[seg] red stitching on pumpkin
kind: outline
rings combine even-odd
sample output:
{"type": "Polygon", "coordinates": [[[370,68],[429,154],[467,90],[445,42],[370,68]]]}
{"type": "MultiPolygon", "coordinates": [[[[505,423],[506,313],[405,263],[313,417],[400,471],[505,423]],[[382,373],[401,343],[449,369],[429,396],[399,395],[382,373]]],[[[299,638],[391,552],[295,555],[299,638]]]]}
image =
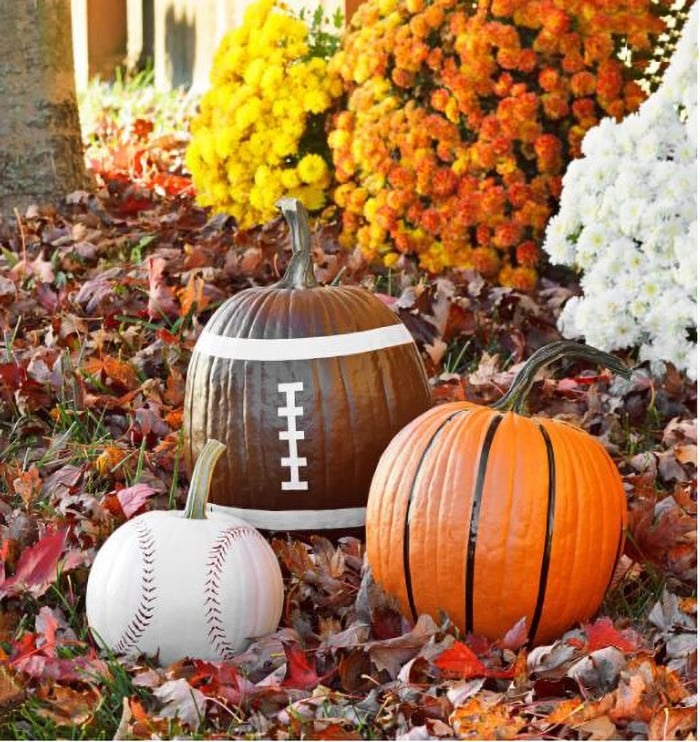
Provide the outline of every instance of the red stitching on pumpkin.
{"type": "Polygon", "coordinates": [[[153,533],[143,518],[134,522],[137,533],[137,541],[141,554],[142,570],[140,588],[140,600],[134,615],[114,648],[115,653],[125,653],[136,645],[147,629],[153,617],[156,598],[155,573],[155,541],[153,533]]]}
{"type": "Polygon", "coordinates": [[[228,550],[235,541],[245,535],[253,535],[263,538],[255,529],[243,526],[233,526],[221,532],[209,553],[207,561],[207,577],[204,588],[205,596],[205,618],[208,628],[208,635],[218,654],[227,660],[233,658],[237,652],[227,639],[221,602],[220,588],[224,565],[228,550]]]}

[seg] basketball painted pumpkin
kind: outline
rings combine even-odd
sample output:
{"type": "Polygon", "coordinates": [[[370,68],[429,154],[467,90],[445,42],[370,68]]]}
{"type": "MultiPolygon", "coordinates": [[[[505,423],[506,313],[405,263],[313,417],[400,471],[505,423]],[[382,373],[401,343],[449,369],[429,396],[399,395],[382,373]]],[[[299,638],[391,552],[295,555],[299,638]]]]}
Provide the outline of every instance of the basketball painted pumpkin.
{"type": "Polygon", "coordinates": [[[86,612],[89,626],[96,638],[116,653],[157,655],[164,666],[185,657],[217,661],[231,658],[244,649],[251,638],[276,630],[281,615],[284,595],[281,569],[272,548],[258,531],[242,520],[208,509],[207,500],[212,472],[225,447],[219,442],[211,439],[203,448],[194,470],[184,511],[150,511],[128,521],[115,530],[99,550],[89,573],[86,595],[86,612]]]}
{"type": "Polygon", "coordinates": [[[368,561],[375,580],[398,599],[406,616],[446,613],[463,630],[496,639],[526,616],[531,644],[551,641],[580,621],[588,620],[600,606],[622,549],[627,518],[626,500],[620,473],[600,442],[579,428],[556,419],[526,416],[521,409],[536,373],[544,365],[564,355],[577,355],[629,376],[629,370],[615,357],[568,340],[540,348],[524,366],[507,394],[493,408],[466,402],[447,403],[425,412],[396,435],[381,458],[371,484],[366,523],[368,561]]]}
{"type": "Polygon", "coordinates": [[[361,287],[321,287],[314,278],[307,213],[297,199],[281,199],[279,206],[291,229],[293,254],[283,279],[271,286],[244,290],[227,300],[213,315],[198,338],[188,370],[184,411],[185,459],[190,468],[207,438],[217,438],[228,447],[212,483],[211,501],[263,529],[284,531],[358,528],[364,525],[367,493],[375,465],[387,444],[400,428],[431,405],[426,373],[412,337],[401,321],[380,299],[361,287]]]}

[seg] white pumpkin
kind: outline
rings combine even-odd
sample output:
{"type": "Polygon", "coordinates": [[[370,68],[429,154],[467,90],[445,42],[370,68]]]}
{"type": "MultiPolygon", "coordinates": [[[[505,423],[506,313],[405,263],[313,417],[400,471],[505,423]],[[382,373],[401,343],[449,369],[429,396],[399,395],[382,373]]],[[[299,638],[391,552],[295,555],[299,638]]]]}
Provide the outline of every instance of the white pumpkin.
{"type": "Polygon", "coordinates": [[[121,525],[106,541],[97,554],[89,574],[86,597],[87,620],[93,635],[115,653],[156,655],[164,665],[186,656],[214,661],[228,659],[244,649],[251,638],[276,630],[281,614],[284,594],[282,576],[276,556],[268,543],[256,529],[241,519],[206,507],[213,468],[226,446],[211,439],[205,444],[194,468],[185,511],[150,511],[121,525]]]}

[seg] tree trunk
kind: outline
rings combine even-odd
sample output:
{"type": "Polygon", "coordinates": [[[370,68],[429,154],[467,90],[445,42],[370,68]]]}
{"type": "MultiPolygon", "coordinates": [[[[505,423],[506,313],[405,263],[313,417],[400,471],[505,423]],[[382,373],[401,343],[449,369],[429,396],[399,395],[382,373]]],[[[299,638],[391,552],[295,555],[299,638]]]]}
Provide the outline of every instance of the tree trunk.
{"type": "Polygon", "coordinates": [[[5,33],[0,33],[0,99],[2,107],[0,114],[0,214],[10,215],[14,208],[24,209],[28,204],[52,202],[77,189],[89,187],[89,181],[85,169],[74,79],[70,0],[0,0],[0,16],[5,33]]]}

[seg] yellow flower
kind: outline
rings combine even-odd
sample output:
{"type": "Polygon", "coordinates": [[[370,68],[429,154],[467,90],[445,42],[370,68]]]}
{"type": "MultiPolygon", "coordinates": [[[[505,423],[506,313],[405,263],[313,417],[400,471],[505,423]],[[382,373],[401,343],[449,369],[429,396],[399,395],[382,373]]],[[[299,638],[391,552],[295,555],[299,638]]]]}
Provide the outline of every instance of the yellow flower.
{"type": "Polygon", "coordinates": [[[290,190],[298,188],[301,186],[301,181],[297,173],[296,169],[288,168],[282,170],[280,176],[282,184],[286,190],[290,190]]]}
{"type": "Polygon", "coordinates": [[[320,155],[314,154],[308,154],[301,159],[297,166],[297,172],[302,182],[310,184],[320,182],[326,177],[328,170],[325,160],[320,155]]]}
{"type": "Polygon", "coordinates": [[[304,95],[303,102],[303,106],[305,110],[314,113],[321,113],[329,107],[331,102],[329,97],[323,90],[310,90],[304,95]]]}
{"type": "Polygon", "coordinates": [[[326,191],[331,181],[329,164],[320,153],[325,151],[326,141],[310,139],[310,121],[329,109],[333,100],[343,94],[342,80],[336,75],[328,75],[327,59],[308,55],[308,25],[290,13],[282,3],[274,0],[256,0],[246,9],[243,24],[225,35],[216,51],[211,76],[212,86],[202,97],[199,113],[191,123],[191,141],[186,154],[186,163],[191,172],[199,203],[232,214],[242,228],[266,221],[277,213],[275,202],[285,193],[298,196],[309,210],[322,208],[327,201],[326,191]],[[289,166],[289,159],[299,159],[297,166],[289,166]],[[304,153],[298,152],[303,137],[304,153]]]}
{"type": "Polygon", "coordinates": [[[258,57],[250,61],[245,68],[243,74],[243,78],[248,86],[255,88],[259,86],[266,69],[266,64],[264,59],[258,57]]]}

